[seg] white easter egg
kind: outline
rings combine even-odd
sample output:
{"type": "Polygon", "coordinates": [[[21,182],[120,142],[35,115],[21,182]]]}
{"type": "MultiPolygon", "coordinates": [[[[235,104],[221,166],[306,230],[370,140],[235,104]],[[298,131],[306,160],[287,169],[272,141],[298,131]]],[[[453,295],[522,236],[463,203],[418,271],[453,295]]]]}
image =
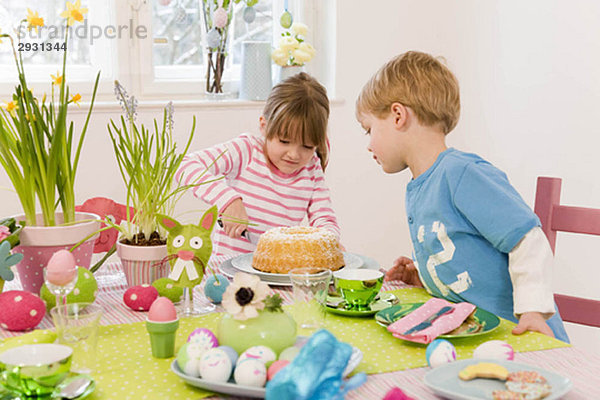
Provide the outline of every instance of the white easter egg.
{"type": "Polygon", "coordinates": [[[240,355],[237,361],[237,365],[238,364],[247,359],[255,359],[261,361],[263,364],[268,365],[277,359],[275,352],[271,348],[264,346],[260,345],[258,346],[254,346],[249,348],[240,355]]]}
{"type": "Polygon", "coordinates": [[[478,346],[474,351],[473,358],[480,359],[486,358],[490,359],[507,360],[514,360],[514,351],[511,345],[504,341],[498,340],[490,340],[492,341],[487,341],[478,346]]]}
{"type": "Polygon", "coordinates": [[[266,384],[267,372],[265,365],[257,359],[248,358],[238,363],[234,371],[234,379],[237,384],[242,385],[258,387],[262,387],[266,384]]]}
{"type": "Polygon", "coordinates": [[[179,350],[177,356],[177,363],[181,370],[187,375],[195,377],[200,377],[199,366],[199,361],[201,352],[197,351],[199,349],[189,349],[190,345],[189,343],[185,343],[179,350]]]}
{"type": "Polygon", "coordinates": [[[430,343],[427,347],[426,352],[426,359],[429,365],[434,368],[444,364],[449,363],[455,361],[457,357],[455,348],[449,341],[442,339],[436,339],[430,343]]]}
{"type": "Polygon", "coordinates": [[[226,352],[218,348],[214,348],[206,351],[202,356],[199,363],[200,376],[204,379],[211,382],[227,382],[230,376],[232,369],[232,364],[230,359],[226,352]]]}

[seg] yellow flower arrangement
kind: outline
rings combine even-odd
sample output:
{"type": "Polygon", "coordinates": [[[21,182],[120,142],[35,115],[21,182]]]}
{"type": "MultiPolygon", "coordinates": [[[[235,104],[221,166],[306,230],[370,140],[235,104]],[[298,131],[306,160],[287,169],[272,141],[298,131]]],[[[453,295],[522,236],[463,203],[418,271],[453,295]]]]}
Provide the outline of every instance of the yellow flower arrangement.
{"type": "Polygon", "coordinates": [[[288,31],[282,33],[282,38],[279,40],[278,47],[273,50],[272,55],[272,59],[277,65],[284,66],[301,66],[310,61],[314,56],[316,51],[312,45],[306,42],[304,38],[308,32],[308,28],[305,24],[294,22],[288,31]]]}

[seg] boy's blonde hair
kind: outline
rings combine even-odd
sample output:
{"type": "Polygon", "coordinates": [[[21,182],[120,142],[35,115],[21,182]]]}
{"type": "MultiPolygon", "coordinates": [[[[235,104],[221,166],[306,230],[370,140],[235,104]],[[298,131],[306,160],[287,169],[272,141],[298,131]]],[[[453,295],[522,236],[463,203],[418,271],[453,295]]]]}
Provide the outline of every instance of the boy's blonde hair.
{"type": "Polygon", "coordinates": [[[266,102],[263,112],[263,116],[266,120],[266,139],[278,138],[316,147],[316,152],[321,162],[322,169],[325,170],[328,159],[327,128],[330,110],[326,89],[315,79],[305,73],[301,72],[277,84],[272,90],[266,102]]]}
{"type": "Polygon", "coordinates": [[[381,67],[378,71],[364,86],[356,102],[356,114],[370,113],[379,118],[385,117],[389,114],[391,105],[396,102],[400,103],[412,109],[420,123],[426,126],[439,126],[446,135],[457,125],[460,113],[460,98],[458,81],[451,71],[439,60],[428,54],[415,51],[409,51],[394,58],[381,67]]]}

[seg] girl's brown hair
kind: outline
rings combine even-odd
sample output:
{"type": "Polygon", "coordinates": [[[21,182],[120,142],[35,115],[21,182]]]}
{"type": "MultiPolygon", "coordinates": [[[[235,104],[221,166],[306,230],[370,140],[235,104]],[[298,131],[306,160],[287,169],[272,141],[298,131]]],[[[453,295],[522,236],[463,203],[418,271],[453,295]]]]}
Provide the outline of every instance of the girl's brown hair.
{"type": "Polygon", "coordinates": [[[277,138],[310,146],[315,146],[317,154],[321,162],[322,169],[325,170],[328,160],[327,127],[330,110],[326,89],[315,79],[306,73],[301,72],[277,84],[272,90],[266,102],[263,112],[263,116],[266,121],[266,140],[277,138]]]}

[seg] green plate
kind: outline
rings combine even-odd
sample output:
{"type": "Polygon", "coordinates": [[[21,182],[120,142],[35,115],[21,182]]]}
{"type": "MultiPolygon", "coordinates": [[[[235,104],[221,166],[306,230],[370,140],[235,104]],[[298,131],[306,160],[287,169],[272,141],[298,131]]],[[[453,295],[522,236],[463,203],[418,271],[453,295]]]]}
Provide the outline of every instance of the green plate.
{"type": "Polygon", "coordinates": [[[347,309],[347,305],[345,301],[341,296],[334,294],[329,294],[327,298],[327,303],[324,307],[324,309],[331,313],[340,315],[356,317],[367,317],[382,311],[393,306],[399,302],[398,298],[394,295],[390,293],[381,293],[370,306],[369,310],[360,310],[347,309]]]}
{"type": "MultiPolygon", "coordinates": [[[[500,319],[494,314],[480,308],[476,308],[475,312],[458,328],[463,332],[453,334],[449,334],[440,335],[439,338],[462,338],[475,336],[489,333],[498,327],[500,323],[500,319]]],[[[393,306],[385,309],[376,313],[375,318],[377,323],[385,327],[398,320],[423,305],[425,303],[407,303],[393,306]]]]}

